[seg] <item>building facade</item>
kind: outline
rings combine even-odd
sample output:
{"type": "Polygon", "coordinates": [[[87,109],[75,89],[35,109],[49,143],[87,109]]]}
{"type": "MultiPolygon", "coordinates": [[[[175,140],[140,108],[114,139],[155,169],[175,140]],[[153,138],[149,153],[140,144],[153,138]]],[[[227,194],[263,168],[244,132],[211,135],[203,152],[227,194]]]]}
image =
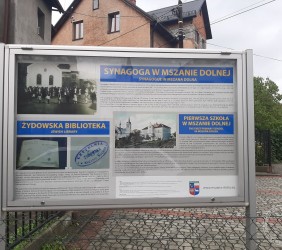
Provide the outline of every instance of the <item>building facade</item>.
{"type": "MultiPolygon", "coordinates": [[[[206,0],[197,0],[189,2],[182,4],[182,13],[184,24],[183,23],[184,44],[184,48],[188,48],[205,49],[207,40],[212,38],[208,12],[206,0]]],[[[166,27],[173,36],[178,37],[178,10],[176,5],[168,7],[149,12],[147,13],[154,17],[166,27]]]]}
{"type": "Polygon", "coordinates": [[[130,117],[126,123],[126,126],[124,127],[122,127],[121,121],[118,127],[117,125],[115,128],[115,139],[117,140],[121,138],[125,138],[130,136],[131,132],[131,124],[130,117]]]}
{"type": "Polygon", "coordinates": [[[159,140],[157,139],[164,140],[169,140],[171,137],[171,128],[163,124],[159,124],[159,123],[152,124],[150,123],[148,127],[143,128],[141,131],[141,136],[146,139],[155,140],[159,140]]]}
{"type": "Polygon", "coordinates": [[[27,86],[25,87],[62,87],[63,73],[63,72],[60,68],[53,64],[49,63],[35,63],[37,64],[32,64],[27,67],[27,86]]]}
{"type": "MultiPolygon", "coordinates": [[[[77,45],[139,47],[172,48],[178,47],[178,19],[177,6],[171,6],[163,9],[152,11],[147,13],[141,9],[136,4],[136,0],[74,0],[73,2],[60,19],[55,26],[52,41],[52,45],[77,45]]],[[[184,43],[184,48],[205,48],[206,40],[212,38],[207,8],[206,0],[196,0],[192,2],[183,3],[183,15],[185,36],[184,43]]]]}
{"type": "Polygon", "coordinates": [[[52,28],[51,21],[52,11],[56,10],[60,12],[64,11],[59,1],[60,0],[30,0],[26,1],[20,0],[2,0],[0,3],[0,42],[4,43],[15,44],[51,44],[51,34],[52,28]]]}

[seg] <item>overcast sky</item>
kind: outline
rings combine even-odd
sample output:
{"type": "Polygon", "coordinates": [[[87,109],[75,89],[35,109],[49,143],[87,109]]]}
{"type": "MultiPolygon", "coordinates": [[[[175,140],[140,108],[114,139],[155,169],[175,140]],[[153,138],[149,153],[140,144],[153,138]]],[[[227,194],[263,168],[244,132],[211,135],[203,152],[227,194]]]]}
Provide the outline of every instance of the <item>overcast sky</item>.
{"type": "MultiPolygon", "coordinates": [[[[282,48],[281,44],[282,38],[282,0],[207,0],[207,3],[213,39],[208,40],[207,48],[214,50],[227,50],[217,46],[220,46],[237,50],[253,49],[254,53],[254,76],[268,77],[278,85],[282,94],[282,48]],[[252,8],[256,8],[252,10],[215,24],[212,23],[223,17],[234,15],[239,12],[243,12],[252,8]],[[263,58],[269,57],[273,59],[263,58]],[[258,7],[260,5],[264,6],[258,7]]],[[[157,9],[178,4],[178,0],[137,0],[137,6],[146,11],[157,9]]],[[[60,0],[60,1],[65,10],[73,0],[60,0]]],[[[56,22],[57,17],[54,17],[53,22],[56,22]]],[[[183,0],[183,2],[189,2],[187,0],[183,0]]]]}

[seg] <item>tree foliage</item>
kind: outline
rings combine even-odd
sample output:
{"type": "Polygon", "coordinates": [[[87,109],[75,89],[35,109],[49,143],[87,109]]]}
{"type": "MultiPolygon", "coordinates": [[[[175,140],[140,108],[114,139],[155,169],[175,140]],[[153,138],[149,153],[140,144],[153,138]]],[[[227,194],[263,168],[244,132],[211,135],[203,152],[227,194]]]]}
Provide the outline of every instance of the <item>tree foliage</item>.
{"type": "Polygon", "coordinates": [[[273,81],[268,78],[265,79],[260,77],[254,77],[254,96],[255,118],[255,125],[257,129],[264,130],[278,131],[282,129],[282,104],[279,102],[282,100],[282,96],[279,92],[279,88],[273,81]]]}
{"type": "MultiPolygon", "coordinates": [[[[271,134],[271,140],[272,162],[282,162],[282,103],[281,105],[282,96],[279,92],[278,86],[272,81],[268,78],[264,79],[260,77],[254,77],[254,96],[255,118],[255,125],[256,129],[260,131],[265,130],[270,130],[271,134]]],[[[259,150],[257,150],[256,155],[258,158],[259,150]]]]}

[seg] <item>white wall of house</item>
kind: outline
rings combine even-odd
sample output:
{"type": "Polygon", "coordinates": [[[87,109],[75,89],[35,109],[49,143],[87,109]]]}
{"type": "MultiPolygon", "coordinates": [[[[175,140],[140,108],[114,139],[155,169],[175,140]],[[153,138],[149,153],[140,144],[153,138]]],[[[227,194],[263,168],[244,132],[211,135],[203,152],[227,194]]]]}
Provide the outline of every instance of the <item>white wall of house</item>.
{"type": "Polygon", "coordinates": [[[141,136],[145,138],[148,136],[151,138],[164,140],[168,140],[170,138],[171,134],[171,128],[162,127],[154,128],[154,126],[150,124],[147,129],[145,129],[141,130],[141,136]]]}
{"type": "Polygon", "coordinates": [[[62,72],[57,66],[53,64],[43,63],[35,63],[37,64],[32,64],[27,67],[27,87],[31,86],[36,87],[62,87],[62,72]],[[41,85],[37,85],[37,75],[40,74],[42,80],[41,85]],[[53,76],[53,85],[50,85],[50,76],[53,76]]]}
{"type": "Polygon", "coordinates": [[[158,128],[155,128],[155,137],[158,139],[164,140],[168,140],[170,137],[171,133],[170,129],[171,130],[170,128],[162,127],[158,128]]]}

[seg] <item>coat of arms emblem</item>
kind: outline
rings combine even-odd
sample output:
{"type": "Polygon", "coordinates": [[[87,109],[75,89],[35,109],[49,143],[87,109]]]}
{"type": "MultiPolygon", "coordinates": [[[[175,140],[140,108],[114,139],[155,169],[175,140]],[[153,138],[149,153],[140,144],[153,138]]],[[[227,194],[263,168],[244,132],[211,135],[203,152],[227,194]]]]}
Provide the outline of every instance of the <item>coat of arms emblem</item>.
{"type": "Polygon", "coordinates": [[[189,181],[189,193],[194,196],[195,196],[199,195],[200,191],[200,185],[199,181],[189,181]]]}

